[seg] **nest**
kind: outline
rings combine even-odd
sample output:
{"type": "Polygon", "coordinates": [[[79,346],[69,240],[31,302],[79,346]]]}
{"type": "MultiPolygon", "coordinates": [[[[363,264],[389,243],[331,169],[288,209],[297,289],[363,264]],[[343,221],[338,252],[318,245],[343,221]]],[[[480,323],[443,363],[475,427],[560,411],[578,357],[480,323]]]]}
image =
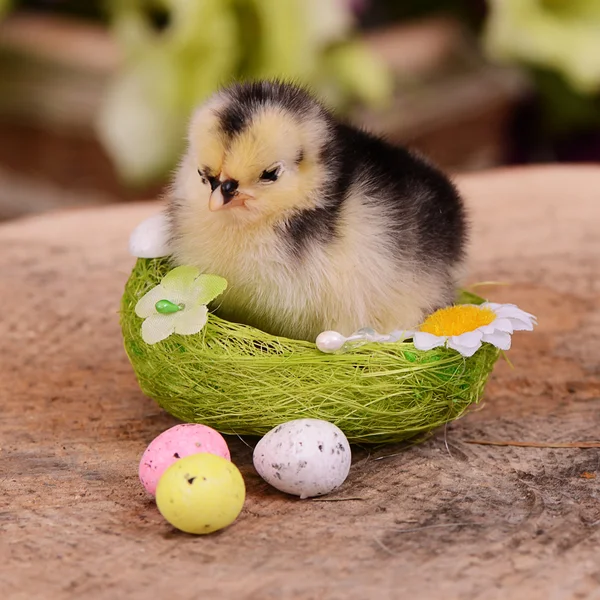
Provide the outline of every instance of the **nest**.
{"type": "MultiPolygon", "coordinates": [[[[500,351],[486,343],[473,357],[465,358],[456,351],[440,348],[425,352],[417,351],[410,342],[365,345],[345,354],[322,354],[313,343],[276,337],[248,326],[226,321],[213,314],[200,334],[189,336],[173,335],[158,344],[148,345],[141,338],[141,319],[134,313],[136,303],[148,290],[158,284],[171,267],[167,259],[138,259],[125,288],[121,309],[121,323],[125,347],[143,392],[169,413],[183,421],[202,423],[226,434],[263,435],[278,424],[298,418],[316,418],[335,423],[353,443],[382,443],[402,441],[427,432],[459,417],[480,398],[500,351]]],[[[475,302],[472,295],[462,301],[475,302]]]]}

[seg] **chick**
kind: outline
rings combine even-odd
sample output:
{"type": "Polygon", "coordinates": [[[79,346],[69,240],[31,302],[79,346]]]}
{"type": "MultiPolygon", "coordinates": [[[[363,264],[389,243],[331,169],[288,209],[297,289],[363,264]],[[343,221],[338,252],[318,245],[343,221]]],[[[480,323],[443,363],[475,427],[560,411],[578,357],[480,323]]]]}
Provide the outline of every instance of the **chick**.
{"type": "Polygon", "coordinates": [[[168,214],[174,262],[226,277],[229,286],[217,310],[227,320],[252,325],[274,335],[313,341],[320,332],[333,329],[347,336],[365,326],[383,332],[417,327],[428,313],[453,302],[458,278],[463,264],[466,229],[462,199],[445,175],[425,160],[412,153],[339,121],[304,89],[283,82],[263,81],[236,85],[218,92],[196,111],[191,121],[187,148],[171,188],[168,214]]]}

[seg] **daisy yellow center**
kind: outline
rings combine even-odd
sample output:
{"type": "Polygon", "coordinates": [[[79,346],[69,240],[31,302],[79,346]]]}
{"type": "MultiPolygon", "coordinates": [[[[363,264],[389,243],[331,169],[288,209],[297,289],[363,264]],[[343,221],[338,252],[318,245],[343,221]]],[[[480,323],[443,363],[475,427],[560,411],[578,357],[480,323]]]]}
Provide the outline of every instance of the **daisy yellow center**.
{"type": "Polygon", "coordinates": [[[467,305],[459,305],[438,310],[427,318],[420,328],[420,331],[432,334],[438,336],[457,336],[467,332],[473,331],[479,327],[488,325],[496,319],[495,313],[490,308],[481,308],[477,306],[467,305]]]}

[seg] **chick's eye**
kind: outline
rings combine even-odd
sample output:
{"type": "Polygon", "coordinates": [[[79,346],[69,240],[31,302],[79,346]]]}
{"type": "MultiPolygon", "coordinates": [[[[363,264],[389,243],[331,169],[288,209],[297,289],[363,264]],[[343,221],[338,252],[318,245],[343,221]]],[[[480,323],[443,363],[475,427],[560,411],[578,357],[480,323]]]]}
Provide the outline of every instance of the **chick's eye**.
{"type": "Polygon", "coordinates": [[[264,182],[273,182],[277,180],[280,174],[281,168],[277,166],[270,169],[264,170],[260,176],[260,180],[264,182]]]}
{"type": "Polygon", "coordinates": [[[210,184],[211,190],[214,191],[220,184],[219,180],[217,177],[206,174],[198,168],[198,173],[200,176],[203,184],[210,184]]]}
{"type": "Polygon", "coordinates": [[[210,185],[212,191],[214,191],[218,186],[219,188],[220,183],[217,177],[212,176],[208,176],[206,177],[210,185]]]}

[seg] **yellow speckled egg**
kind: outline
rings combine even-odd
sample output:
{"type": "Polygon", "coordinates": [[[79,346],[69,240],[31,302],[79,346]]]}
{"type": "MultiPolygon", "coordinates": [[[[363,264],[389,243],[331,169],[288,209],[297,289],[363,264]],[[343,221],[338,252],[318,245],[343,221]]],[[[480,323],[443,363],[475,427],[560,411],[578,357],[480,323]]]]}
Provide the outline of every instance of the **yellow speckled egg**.
{"type": "Polygon", "coordinates": [[[176,528],[191,534],[207,534],[226,527],[235,521],[242,509],[245,498],[245,487],[243,479],[237,467],[227,459],[208,453],[199,453],[182,458],[169,467],[160,478],[156,490],[156,502],[159,510],[165,519],[176,528]]]}

